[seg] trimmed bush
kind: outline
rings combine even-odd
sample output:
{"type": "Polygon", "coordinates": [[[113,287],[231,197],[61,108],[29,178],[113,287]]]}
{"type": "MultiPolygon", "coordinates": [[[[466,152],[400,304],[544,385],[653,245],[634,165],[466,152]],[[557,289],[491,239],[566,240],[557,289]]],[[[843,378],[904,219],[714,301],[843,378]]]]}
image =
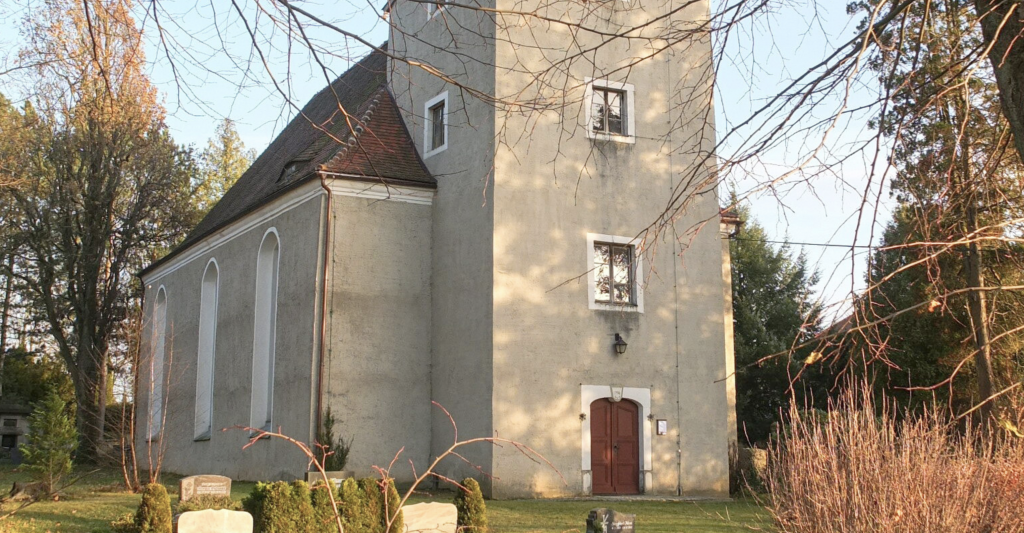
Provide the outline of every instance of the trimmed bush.
{"type": "Polygon", "coordinates": [[[360,488],[364,494],[364,504],[365,508],[364,513],[367,518],[367,529],[361,533],[384,533],[384,522],[382,518],[385,511],[384,506],[384,498],[383,493],[377,479],[370,477],[359,480],[360,488]]]}
{"type": "Polygon", "coordinates": [[[317,531],[315,522],[311,495],[308,485],[303,481],[295,481],[291,483],[281,481],[270,483],[257,483],[252,492],[242,502],[242,508],[253,516],[254,526],[254,533],[313,533],[317,531]]]}
{"type": "Polygon", "coordinates": [[[340,490],[333,489],[333,485],[318,481],[312,489],[304,482],[298,481],[288,484],[284,482],[268,483],[258,483],[248,497],[243,500],[242,505],[254,517],[254,533],[337,533],[337,523],[330,500],[330,491],[335,490],[335,497],[342,520],[345,533],[386,533],[388,516],[396,515],[389,532],[402,533],[404,521],[399,505],[400,498],[392,479],[385,485],[375,478],[366,478],[359,480],[349,478],[344,481],[340,490]]]}
{"type": "Polygon", "coordinates": [[[315,526],[315,531],[325,533],[338,533],[337,523],[330,497],[330,493],[334,492],[334,498],[340,513],[344,508],[344,503],[341,498],[340,490],[335,488],[333,483],[326,483],[321,480],[315,483],[311,490],[311,499],[313,511],[313,519],[315,526]]]}
{"type": "Polygon", "coordinates": [[[477,481],[471,478],[466,478],[461,484],[468,490],[457,490],[453,502],[458,512],[458,529],[473,532],[482,532],[487,531],[487,524],[486,507],[480,487],[477,481]]]}
{"type": "Polygon", "coordinates": [[[177,512],[181,513],[193,511],[208,510],[241,510],[241,503],[232,499],[228,496],[216,496],[205,495],[194,497],[185,502],[178,503],[177,512]]]}
{"type": "Polygon", "coordinates": [[[140,504],[135,516],[136,531],[140,533],[172,533],[172,519],[170,499],[165,487],[158,483],[150,483],[144,487],[140,504]]]}
{"type": "Polygon", "coordinates": [[[342,505],[342,515],[346,533],[371,533],[375,531],[374,524],[377,520],[375,516],[369,514],[368,509],[367,495],[360,484],[356,479],[350,478],[343,482],[341,491],[342,505]]]}
{"type": "Polygon", "coordinates": [[[393,479],[389,479],[387,483],[386,492],[386,513],[383,517],[382,529],[389,533],[404,533],[404,518],[400,508],[401,499],[393,479]],[[390,528],[387,527],[387,521],[390,517],[394,517],[393,521],[390,528]]]}

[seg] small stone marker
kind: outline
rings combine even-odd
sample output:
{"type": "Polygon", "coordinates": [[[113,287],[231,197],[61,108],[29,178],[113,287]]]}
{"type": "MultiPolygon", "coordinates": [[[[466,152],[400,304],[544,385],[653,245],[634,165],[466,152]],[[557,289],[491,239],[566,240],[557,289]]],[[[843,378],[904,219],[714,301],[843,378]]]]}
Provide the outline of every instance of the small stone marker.
{"type": "Polygon", "coordinates": [[[590,511],[587,521],[586,533],[635,533],[635,525],[636,515],[620,513],[611,509],[603,508],[598,508],[590,511]]]}
{"type": "Polygon", "coordinates": [[[202,510],[182,513],[177,520],[177,533],[253,533],[253,517],[248,513],[243,511],[221,510],[202,510]]]}
{"type": "MultiPolygon", "coordinates": [[[[351,471],[326,471],[327,478],[339,489],[346,478],[355,477],[351,471]]],[[[305,476],[306,482],[311,486],[317,482],[325,479],[323,475],[318,471],[308,471],[305,476]]]]}
{"type": "Polygon", "coordinates": [[[185,502],[197,496],[225,496],[230,497],[231,489],[231,479],[225,476],[213,475],[196,475],[182,478],[179,483],[179,502],[185,502]]]}
{"type": "Polygon", "coordinates": [[[452,504],[434,502],[402,506],[405,533],[456,533],[458,517],[457,508],[452,504]]]}

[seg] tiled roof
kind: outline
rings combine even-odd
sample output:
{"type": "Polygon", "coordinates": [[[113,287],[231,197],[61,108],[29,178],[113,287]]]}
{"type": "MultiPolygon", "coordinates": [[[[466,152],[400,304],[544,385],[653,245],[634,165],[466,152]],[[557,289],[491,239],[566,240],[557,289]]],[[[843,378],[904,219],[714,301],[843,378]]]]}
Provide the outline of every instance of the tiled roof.
{"type": "Polygon", "coordinates": [[[280,133],[176,249],[141,272],[145,274],[215,231],[251,212],[290,189],[317,176],[319,171],[346,175],[353,179],[379,180],[393,184],[436,188],[436,182],[424,166],[392,96],[387,89],[386,76],[387,59],[384,53],[375,51],[360,61],[313,97],[280,133]]]}

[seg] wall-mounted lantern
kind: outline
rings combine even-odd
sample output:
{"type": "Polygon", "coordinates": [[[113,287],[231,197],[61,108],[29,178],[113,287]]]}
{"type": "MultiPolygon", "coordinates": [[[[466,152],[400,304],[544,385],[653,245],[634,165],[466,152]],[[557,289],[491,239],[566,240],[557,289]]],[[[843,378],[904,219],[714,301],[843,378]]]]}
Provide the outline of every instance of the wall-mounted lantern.
{"type": "Polygon", "coordinates": [[[628,345],[618,332],[614,336],[615,340],[613,344],[615,351],[617,355],[623,355],[626,351],[628,345]]]}

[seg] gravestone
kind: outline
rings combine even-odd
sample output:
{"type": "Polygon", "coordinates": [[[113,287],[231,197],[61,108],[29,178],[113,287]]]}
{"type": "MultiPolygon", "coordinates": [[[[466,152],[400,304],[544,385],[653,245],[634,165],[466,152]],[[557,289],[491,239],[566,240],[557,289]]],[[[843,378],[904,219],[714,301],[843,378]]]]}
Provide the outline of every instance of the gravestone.
{"type": "Polygon", "coordinates": [[[636,515],[620,513],[611,509],[603,508],[598,508],[590,511],[587,520],[587,533],[635,533],[635,525],[636,515]]]}
{"type": "Polygon", "coordinates": [[[177,518],[177,533],[253,533],[253,517],[248,513],[243,511],[221,510],[202,510],[182,513],[177,518]]]}
{"type": "Polygon", "coordinates": [[[402,506],[402,510],[404,525],[404,533],[456,533],[458,517],[458,511],[454,504],[433,502],[402,506]]]}
{"type": "Polygon", "coordinates": [[[225,476],[213,475],[196,475],[182,478],[179,483],[179,502],[185,502],[195,497],[202,496],[213,496],[217,497],[221,496],[230,497],[231,487],[231,479],[225,476]]]}

